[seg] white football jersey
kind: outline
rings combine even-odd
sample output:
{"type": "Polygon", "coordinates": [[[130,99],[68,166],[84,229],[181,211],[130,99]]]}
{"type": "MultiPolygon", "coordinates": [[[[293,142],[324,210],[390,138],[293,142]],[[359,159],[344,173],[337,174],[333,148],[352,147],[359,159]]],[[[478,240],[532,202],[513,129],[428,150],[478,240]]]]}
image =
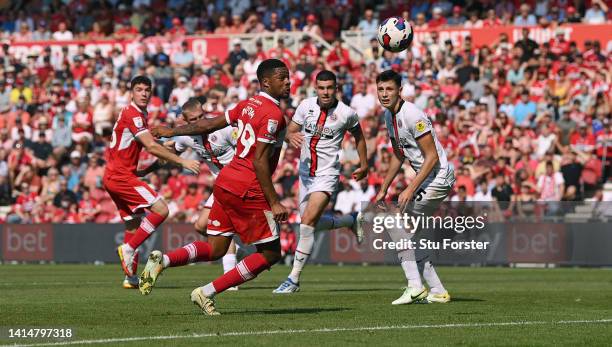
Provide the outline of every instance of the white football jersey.
{"type": "Polygon", "coordinates": [[[209,134],[186,136],[180,136],[174,137],[176,152],[184,152],[188,147],[197,153],[201,161],[207,164],[213,176],[216,178],[219,172],[225,165],[229,164],[234,156],[235,152],[237,131],[234,127],[228,126],[209,134]]]}
{"type": "Polygon", "coordinates": [[[317,97],[312,97],[303,100],[296,109],[292,121],[302,126],[302,132],[304,136],[304,141],[301,150],[299,173],[304,176],[340,175],[340,164],[339,157],[342,141],[347,130],[354,129],[359,123],[359,118],[355,111],[341,101],[337,101],[336,105],[327,110],[321,110],[317,102],[317,97]]]}
{"type": "Polygon", "coordinates": [[[434,167],[432,171],[423,184],[424,187],[432,183],[438,186],[451,186],[454,182],[454,171],[451,164],[447,160],[446,154],[436,135],[431,122],[424,112],[420,110],[417,106],[410,102],[403,101],[398,113],[394,115],[386,109],[384,114],[386,125],[390,138],[394,139],[415,172],[419,172],[424,162],[424,157],[418,145],[417,139],[431,132],[437,151],[439,161],[434,167]]]}

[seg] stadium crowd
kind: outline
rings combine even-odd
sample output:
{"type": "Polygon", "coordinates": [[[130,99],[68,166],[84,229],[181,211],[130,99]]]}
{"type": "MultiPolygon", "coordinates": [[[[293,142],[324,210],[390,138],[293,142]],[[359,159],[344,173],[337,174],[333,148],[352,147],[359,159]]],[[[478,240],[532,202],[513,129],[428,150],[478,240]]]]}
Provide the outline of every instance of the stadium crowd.
{"type": "MultiPolygon", "coordinates": [[[[401,13],[417,28],[438,28],[443,26],[546,25],[567,22],[601,23],[610,21],[609,1],[464,1],[461,7],[447,1],[387,1],[373,12],[368,1],[309,1],[307,7],[304,1],[204,1],[197,4],[179,0],[137,0],[132,2],[112,1],[49,1],[17,2],[1,11],[4,45],[0,53],[0,219],[7,223],[47,223],[121,222],[114,205],[102,188],[104,153],[113,124],[121,109],[129,103],[129,79],[141,73],[153,79],[155,92],[148,109],[149,125],[180,123],[180,105],[192,96],[206,96],[205,111],[218,116],[237,102],[257,93],[258,85],[253,75],[260,60],[270,57],[282,58],[290,67],[292,83],[291,98],[280,105],[289,119],[302,99],[315,95],[313,77],[324,68],[336,71],[339,81],[338,97],[356,109],[367,140],[370,175],[359,184],[348,179],[359,159],[352,138],[347,135],[341,155],[344,175],[341,188],[330,209],[345,213],[356,210],[360,202],[372,199],[386,172],[392,155],[376,93],[375,76],[385,69],[396,69],[404,78],[402,96],[425,110],[435,124],[436,132],[456,170],[455,201],[568,201],[603,198],[601,185],[610,178],[610,150],[604,145],[611,142],[612,64],[611,48],[598,41],[596,32],[583,49],[559,36],[540,45],[528,37],[529,29],[525,27],[522,39],[513,45],[504,34],[493,47],[475,47],[469,38],[460,46],[440,41],[435,30],[422,48],[396,54],[383,51],[374,39],[360,61],[351,57],[339,38],[340,30],[351,29],[371,32],[385,16],[401,13]],[[281,39],[273,49],[248,52],[235,40],[228,56],[205,63],[196,61],[187,44],[171,56],[158,49],[135,60],[116,49],[109,58],[98,52],[89,56],[81,46],[77,55],[51,56],[49,51],[19,60],[10,52],[10,42],[29,40],[118,39],[161,34],[179,39],[185,35],[251,33],[298,30],[318,35],[334,44],[330,52],[304,38],[298,52],[288,50],[281,39]]],[[[193,221],[198,209],[210,194],[213,180],[204,167],[198,178],[167,166],[145,177],[169,202],[171,221],[193,221]]],[[[287,147],[274,177],[276,188],[293,211],[290,222],[297,222],[296,197],[299,150],[287,147]]],[[[392,199],[409,183],[414,174],[408,167],[389,191],[392,199]]],[[[141,167],[152,164],[152,157],[143,153],[141,167]]]]}

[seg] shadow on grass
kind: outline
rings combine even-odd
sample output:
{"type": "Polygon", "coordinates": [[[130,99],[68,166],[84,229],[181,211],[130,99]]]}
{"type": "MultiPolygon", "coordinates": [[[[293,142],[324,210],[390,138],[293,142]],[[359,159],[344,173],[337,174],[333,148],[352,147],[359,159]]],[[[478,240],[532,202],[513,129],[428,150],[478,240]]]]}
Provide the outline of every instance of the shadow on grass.
{"type": "Polygon", "coordinates": [[[487,301],[482,299],[476,298],[464,298],[460,297],[456,298],[457,297],[452,297],[451,300],[451,302],[482,302],[487,301]]]}
{"type": "Polygon", "coordinates": [[[338,312],[352,310],[348,308],[280,308],[278,309],[247,310],[234,311],[232,310],[224,310],[222,314],[227,315],[257,314],[271,315],[278,314],[282,315],[285,314],[316,314],[330,312],[338,312]]]}

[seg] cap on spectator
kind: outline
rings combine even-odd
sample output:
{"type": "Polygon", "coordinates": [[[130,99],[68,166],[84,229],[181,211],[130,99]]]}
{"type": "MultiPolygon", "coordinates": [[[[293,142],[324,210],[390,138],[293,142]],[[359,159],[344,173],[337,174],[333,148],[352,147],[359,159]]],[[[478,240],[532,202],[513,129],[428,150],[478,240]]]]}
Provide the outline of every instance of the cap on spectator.
{"type": "Polygon", "coordinates": [[[432,71],[428,69],[429,70],[425,70],[424,75],[426,77],[433,77],[433,73],[432,71]]]}
{"type": "Polygon", "coordinates": [[[71,159],[80,158],[81,158],[81,155],[79,151],[75,150],[71,152],[70,157],[71,159]]]}
{"type": "Polygon", "coordinates": [[[433,13],[441,14],[442,13],[442,9],[438,7],[436,7],[433,9],[433,13]]]}
{"type": "Polygon", "coordinates": [[[185,76],[181,76],[178,78],[178,82],[181,83],[187,83],[188,81],[186,77],[185,76]]]}
{"type": "Polygon", "coordinates": [[[308,22],[312,22],[316,21],[316,16],[313,14],[309,14],[306,19],[308,22]]]}
{"type": "Polygon", "coordinates": [[[559,28],[555,31],[555,35],[557,36],[562,35],[563,37],[564,33],[564,30],[560,28],[559,28]]]}
{"type": "Polygon", "coordinates": [[[103,83],[104,84],[112,84],[112,80],[109,78],[104,78],[103,83]]]}
{"type": "Polygon", "coordinates": [[[177,17],[176,17],[172,20],[172,24],[176,26],[181,25],[181,20],[177,17]]]}
{"type": "Polygon", "coordinates": [[[237,38],[235,39],[233,39],[232,42],[233,45],[241,45],[241,40],[237,38]]]}
{"type": "Polygon", "coordinates": [[[587,123],[584,121],[579,121],[577,125],[578,125],[579,128],[583,128],[587,127],[587,123]]]}
{"type": "Polygon", "coordinates": [[[456,6],[453,7],[453,12],[456,13],[461,13],[462,10],[461,7],[456,5],[456,6]]]}
{"type": "Polygon", "coordinates": [[[24,82],[21,78],[17,78],[15,82],[17,85],[21,85],[25,83],[24,82]]]}
{"type": "Polygon", "coordinates": [[[575,7],[571,6],[570,5],[567,9],[567,13],[570,14],[575,14],[576,12],[576,11],[575,7]]]}
{"type": "Polygon", "coordinates": [[[168,60],[168,57],[164,55],[160,55],[159,58],[158,58],[160,62],[166,62],[167,64],[168,60]]]}
{"type": "Polygon", "coordinates": [[[52,81],[52,85],[61,85],[61,81],[59,79],[55,79],[52,81]]]}

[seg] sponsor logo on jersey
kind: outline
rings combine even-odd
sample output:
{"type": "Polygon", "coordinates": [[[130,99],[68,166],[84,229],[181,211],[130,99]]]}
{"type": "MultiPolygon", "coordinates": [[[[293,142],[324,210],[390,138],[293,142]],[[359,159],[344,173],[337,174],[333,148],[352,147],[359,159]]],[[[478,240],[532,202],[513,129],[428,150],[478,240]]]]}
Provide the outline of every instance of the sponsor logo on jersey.
{"type": "Polygon", "coordinates": [[[318,125],[314,122],[306,122],[304,128],[305,132],[309,134],[312,134],[313,138],[315,136],[319,136],[328,139],[332,139],[334,135],[334,130],[328,127],[316,126],[318,125]]]}
{"type": "Polygon", "coordinates": [[[231,136],[233,140],[237,140],[238,138],[238,131],[235,127],[232,131],[231,136]]]}
{"type": "Polygon", "coordinates": [[[143,121],[144,120],[140,117],[134,117],[133,120],[134,125],[138,128],[142,128],[144,124],[143,121]]]}
{"type": "Polygon", "coordinates": [[[417,132],[423,132],[426,128],[426,123],[422,120],[421,120],[416,123],[415,128],[417,132]]]}
{"type": "Polygon", "coordinates": [[[268,133],[273,134],[276,132],[278,125],[278,121],[276,120],[270,119],[269,121],[268,119],[267,129],[268,133]]]}
{"type": "Polygon", "coordinates": [[[400,148],[409,148],[412,146],[409,143],[408,139],[401,137],[400,136],[398,144],[400,148]]]}

